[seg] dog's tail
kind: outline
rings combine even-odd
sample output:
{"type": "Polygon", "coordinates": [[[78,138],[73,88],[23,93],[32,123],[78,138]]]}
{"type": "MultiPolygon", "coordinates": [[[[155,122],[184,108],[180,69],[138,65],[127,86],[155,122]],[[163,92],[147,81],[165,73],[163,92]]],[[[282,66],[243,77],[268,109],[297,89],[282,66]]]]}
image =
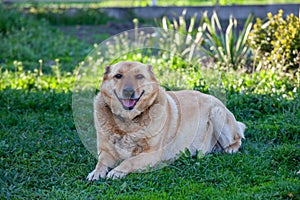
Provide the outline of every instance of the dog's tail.
{"type": "Polygon", "coordinates": [[[244,123],[237,121],[237,131],[240,137],[244,139],[245,138],[244,134],[246,127],[246,125],[244,123]]]}

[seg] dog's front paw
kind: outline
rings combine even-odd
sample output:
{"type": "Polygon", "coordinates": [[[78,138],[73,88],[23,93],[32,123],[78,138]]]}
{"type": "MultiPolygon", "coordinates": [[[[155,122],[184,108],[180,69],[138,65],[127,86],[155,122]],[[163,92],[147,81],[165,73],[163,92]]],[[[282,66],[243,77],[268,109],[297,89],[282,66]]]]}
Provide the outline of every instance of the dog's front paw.
{"type": "Polygon", "coordinates": [[[105,178],[107,174],[107,170],[108,172],[107,168],[103,169],[103,168],[99,169],[96,169],[89,173],[87,177],[87,180],[91,181],[95,181],[100,179],[101,178],[105,178]]]}
{"type": "Polygon", "coordinates": [[[229,147],[224,150],[226,154],[227,153],[232,154],[238,152],[238,148],[235,148],[229,147]]]}
{"type": "Polygon", "coordinates": [[[232,153],[230,154],[238,152],[239,149],[241,145],[241,142],[239,141],[231,145],[226,148],[225,147],[225,151],[224,149],[225,153],[232,153]]]}
{"type": "Polygon", "coordinates": [[[126,176],[127,174],[127,173],[119,171],[117,171],[113,169],[114,170],[112,170],[107,174],[107,178],[118,179],[120,179],[126,176]]]}

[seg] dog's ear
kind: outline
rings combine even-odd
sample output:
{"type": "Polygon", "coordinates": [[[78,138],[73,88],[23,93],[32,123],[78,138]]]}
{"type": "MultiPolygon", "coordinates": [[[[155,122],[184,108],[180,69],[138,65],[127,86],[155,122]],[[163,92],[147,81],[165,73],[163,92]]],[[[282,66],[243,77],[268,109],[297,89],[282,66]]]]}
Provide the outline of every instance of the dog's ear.
{"type": "Polygon", "coordinates": [[[110,74],[110,66],[107,66],[105,67],[104,78],[102,79],[106,80],[108,77],[109,72],[110,74]]]}
{"type": "Polygon", "coordinates": [[[107,75],[110,71],[110,66],[106,66],[105,68],[105,72],[104,75],[107,75]]]}
{"type": "Polygon", "coordinates": [[[154,75],[153,70],[151,69],[153,69],[152,65],[148,65],[148,70],[151,75],[154,75]]]}
{"type": "Polygon", "coordinates": [[[151,71],[153,74],[152,67],[153,69],[152,65],[148,65],[148,69],[150,73],[151,71]]]}
{"type": "Polygon", "coordinates": [[[155,77],[152,69],[153,69],[152,65],[148,65],[148,71],[150,75],[153,80],[157,80],[156,79],[155,77]]]}

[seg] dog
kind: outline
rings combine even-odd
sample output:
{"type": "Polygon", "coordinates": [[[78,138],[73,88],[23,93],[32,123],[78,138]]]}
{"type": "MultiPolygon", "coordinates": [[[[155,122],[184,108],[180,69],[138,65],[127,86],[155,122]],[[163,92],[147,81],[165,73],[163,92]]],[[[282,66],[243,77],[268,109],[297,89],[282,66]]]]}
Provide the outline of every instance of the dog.
{"type": "Polygon", "coordinates": [[[151,168],[163,161],[171,161],[176,159],[180,153],[188,149],[193,156],[200,151],[203,155],[215,151],[223,151],[229,153],[233,153],[237,152],[241,144],[246,126],[241,122],[236,121],[235,117],[224,105],[221,101],[214,97],[197,91],[188,90],[173,92],[166,92],[159,84],[152,70],[152,66],[136,62],[121,62],[106,67],[100,90],[94,100],[94,121],[97,134],[97,143],[98,161],[94,170],[88,174],[87,180],[97,180],[101,178],[110,178],[114,179],[123,177],[130,173],[151,168]]]}

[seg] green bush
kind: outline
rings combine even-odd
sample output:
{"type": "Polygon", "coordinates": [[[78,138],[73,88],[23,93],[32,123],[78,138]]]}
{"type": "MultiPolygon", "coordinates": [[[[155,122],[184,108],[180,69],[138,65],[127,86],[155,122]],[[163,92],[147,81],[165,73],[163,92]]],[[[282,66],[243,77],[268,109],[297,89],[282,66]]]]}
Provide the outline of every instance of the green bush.
{"type": "Polygon", "coordinates": [[[216,12],[214,12],[210,20],[205,12],[203,15],[203,30],[205,30],[204,35],[203,51],[215,61],[223,70],[236,69],[242,68],[246,66],[250,51],[249,47],[246,44],[247,39],[249,34],[252,27],[253,15],[249,15],[243,26],[243,29],[239,32],[237,19],[230,17],[228,25],[224,34],[220,21],[216,12]]]}
{"type": "Polygon", "coordinates": [[[268,19],[264,22],[258,18],[257,19],[253,29],[250,34],[248,39],[248,43],[253,50],[254,58],[254,67],[258,61],[257,70],[264,69],[280,70],[286,72],[290,70],[300,70],[300,23],[299,18],[293,14],[288,15],[285,19],[283,16],[283,11],[279,10],[278,14],[274,15],[274,16],[270,13],[268,13],[268,19]]]}
{"type": "Polygon", "coordinates": [[[222,80],[225,87],[228,91],[241,92],[249,94],[255,93],[256,94],[267,94],[271,96],[276,95],[292,96],[293,93],[297,91],[299,87],[299,83],[300,79],[299,76],[295,77],[296,76],[288,76],[281,74],[283,73],[274,72],[270,70],[259,70],[261,71],[250,73],[246,73],[238,74],[234,71],[229,72],[223,74],[222,80]]]}
{"type": "MultiPolygon", "coordinates": [[[[164,30],[160,35],[164,40],[164,41],[172,41],[169,48],[171,56],[175,55],[179,56],[183,58],[189,62],[193,62],[196,63],[201,61],[202,57],[199,53],[199,48],[202,43],[203,39],[203,29],[199,23],[197,19],[197,15],[195,14],[191,17],[187,19],[186,14],[188,10],[183,10],[182,14],[177,18],[170,19],[165,16],[162,18],[161,22],[156,20],[156,24],[164,30]],[[170,40],[170,36],[172,39],[170,40]]],[[[161,47],[165,50],[167,42],[163,42],[161,47]]]]}
{"type": "MultiPolygon", "coordinates": [[[[225,30],[222,27],[218,16],[215,11],[209,19],[207,12],[203,12],[200,22],[194,14],[190,19],[186,19],[186,10],[178,18],[178,20],[175,19],[171,20],[166,17],[163,17],[162,22],[157,24],[160,26],[167,32],[172,32],[174,31],[180,33],[182,37],[178,45],[182,50],[181,55],[191,55],[195,58],[193,60],[203,60],[203,53],[223,70],[236,69],[245,67],[249,57],[250,49],[246,42],[248,36],[252,27],[253,15],[249,15],[241,31],[239,32],[237,20],[231,17],[228,25],[225,30]],[[192,45],[198,45],[195,47],[192,45]],[[200,50],[201,54],[198,54],[200,50]],[[202,58],[200,59],[197,56],[202,58]]],[[[178,47],[171,49],[178,52],[178,47]]]]}

